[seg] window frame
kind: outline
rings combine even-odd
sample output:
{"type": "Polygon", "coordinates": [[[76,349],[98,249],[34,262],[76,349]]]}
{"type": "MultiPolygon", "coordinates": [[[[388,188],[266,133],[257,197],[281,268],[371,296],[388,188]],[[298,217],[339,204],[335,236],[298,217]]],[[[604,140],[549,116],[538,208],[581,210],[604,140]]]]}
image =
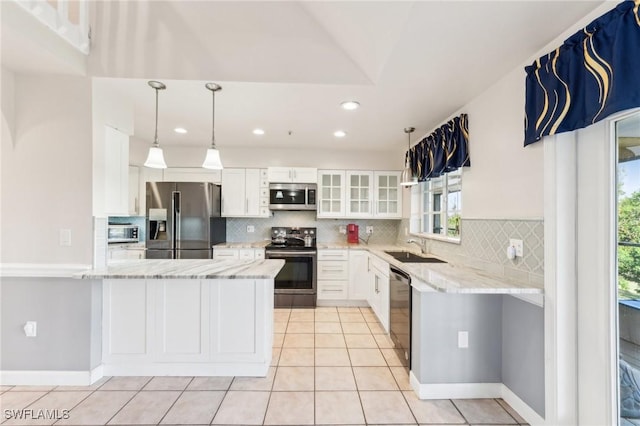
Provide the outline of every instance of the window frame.
{"type": "Polygon", "coordinates": [[[420,183],[412,188],[412,202],[418,202],[418,209],[412,208],[411,235],[431,239],[460,244],[461,242],[461,228],[459,228],[457,236],[452,236],[448,235],[448,226],[445,227],[445,233],[428,232],[434,228],[434,218],[437,214],[441,224],[448,224],[449,217],[459,216],[459,226],[461,226],[462,216],[462,167],[457,170],[444,174],[439,177],[420,183]],[[459,192],[460,202],[456,209],[451,209],[449,205],[449,195],[455,192],[459,192]],[[440,194],[439,206],[438,210],[434,209],[434,195],[440,194]],[[456,177],[456,182],[451,184],[450,179],[456,177]]]}

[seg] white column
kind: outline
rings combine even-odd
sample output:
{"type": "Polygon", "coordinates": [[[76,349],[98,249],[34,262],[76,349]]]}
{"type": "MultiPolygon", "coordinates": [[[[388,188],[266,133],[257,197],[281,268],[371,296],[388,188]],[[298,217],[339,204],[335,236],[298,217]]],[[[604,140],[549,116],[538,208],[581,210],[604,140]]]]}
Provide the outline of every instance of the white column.
{"type": "Polygon", "coordinates": [[[545,137],[544,142],[545,169],[544,192],[545,205],[544,214],[545,252],[545,417],[547,425],[577,425],[577,396],[576,273],[575,265],[576,237],[575,221],[576,213],[576,141],[573,133],[566,133],[557,136],[545,137]]]}

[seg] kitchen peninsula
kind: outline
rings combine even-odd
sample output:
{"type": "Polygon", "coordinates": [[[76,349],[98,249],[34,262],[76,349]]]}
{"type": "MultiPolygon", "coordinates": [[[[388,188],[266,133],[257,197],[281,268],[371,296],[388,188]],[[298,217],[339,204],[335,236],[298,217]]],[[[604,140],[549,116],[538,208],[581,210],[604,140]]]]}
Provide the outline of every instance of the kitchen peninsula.
{"type": "Polygon", "coordinates": [[[273,280],[284,264],[283,260],[129,260],[77,274],[76,278],[91,280],[102,280],[102,375],[239,376],[266,376],[271,360],[273,333],[273,280]]]}

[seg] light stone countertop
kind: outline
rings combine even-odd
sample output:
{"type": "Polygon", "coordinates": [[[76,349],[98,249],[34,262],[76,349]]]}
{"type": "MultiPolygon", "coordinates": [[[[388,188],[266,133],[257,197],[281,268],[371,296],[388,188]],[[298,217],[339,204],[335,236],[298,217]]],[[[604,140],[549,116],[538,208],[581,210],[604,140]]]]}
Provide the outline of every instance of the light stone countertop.
{"type": "Polygon", "coordinates": [[[265,247],[272,242],[269,240],[262,240],[264,241],[244,242],[230,242],[220,243],[212,246],[214,249],[219,248],[230,248],[234,249],[247,248],[254,248],[259,249],[265,247]]]}
{"type": "MultiPolygon", "coordinates": [[[[412,279],[412,286],[420,291],[427,291],[434,290],[447,293],[488,294],[543,294],[543,288],[527,282],[523,282],[505,277],[500,277],[475,269],[459,265],[454,265],[447,263],[403,263],[384,253],[384,249],[373,248],[369,251],[381,259],[411,275],[412,279]]],[[[431,255],[424,256],[439,258],[431,255]]],[[[403,249],[418,254],[414,251],[403,249]]],[[[402,249],[400,246],[395,249],[402,249]]]]}
{"type": "Polygon", "coordinates": [[[88,279],[228,279],[242,279],[246,278],[261,279],[273,279],[284,265],[284,260],[277,259],[259,260],[227,260],[193,259],[167,260],[135,259],[137,260],[125,260],[111,264],[104,268],[90,270],[75,274],[73,278],[88,279]]]}
{"type": "MultiPolygon", "coordinates": [[[[420,291],[434,291],[450,293],[487,294],[522,294],[539,295],[543,294],[543,287],[509,278],[492,275],[481,270],[448,263],[404,263],[393,258],[383,251],[408,251],[420,255],[419,250],[398,245],[360,244],[350,244],[346,242],[334,242],[332,243],[318,243],[318,249],[335,249],[366,250],[388,263],[408,273],[412,278],[412,286],[420,291]]],[[[424,256],[440,258],[430,254],[424,256]]]]}

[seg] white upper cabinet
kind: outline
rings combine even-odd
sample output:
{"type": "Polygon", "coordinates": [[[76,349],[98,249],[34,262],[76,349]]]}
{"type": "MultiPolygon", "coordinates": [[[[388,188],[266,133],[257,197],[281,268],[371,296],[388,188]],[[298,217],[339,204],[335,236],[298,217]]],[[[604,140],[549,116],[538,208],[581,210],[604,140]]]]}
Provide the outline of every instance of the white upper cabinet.
{"type": "Polygon", "coordinates": [[[129,136],[122,132],[109,126],[104,126],[105,136],[105,213],[112,216],[129,216],[129,136]]]}
{"type": "Polygon", "coordinates": [[[219,184],[221,181],[221,170],[208,170],[203,168],[193,167],[191,168],[168,168],[163,170],[163,181],[170,182],[210,182],[219,184]]]}
{"type": "Polygon", "coordinates": [[[402,217],[402,191],[400,185],[400,178],[401,172],[386,172],[374,172],[375,192],[374,216],[378,218],[383,218],[398,219],[402,217]]]}
{"type": "Polygon", "coordinates": [[[345,171],[341,170],[323,170],[318,172],[317,218],[340,218],[345,217],[345,171]]]}
{"type": "Polygon", "coordinates": [[[140,168],[137,166],[129,166],[129,179],[128,183],[129,189],[128,193],[129,195],[129,199],[128,203],[129,207],[129,215],[134,216],[140,215],[144,215],[144,213],[140,213],[141,211],[140,200],[140,168]]]}
{"type": "Polygon", "coordinates": [[[227,217],[269,217],[270,213],[268,206],[268,183],[265,169],[232,169],[226,168],[222,170],[222,216],[227,217]]]}
{"type": "Polygon", "coordinates": [[[402,193],[400,185],[400,172],[394,171],[362,171],[320,170],[318,174],[318,218],[373,218],[398,219],[402,217],[402,193]]]}
{"type": "Polygon", "coordinates": [[[372,216],[373,210],[373,172],[361,171],[346,171],[346,178],[347,187],[346,194],[346,217],[353,218],[368,218],[372,216]]]}
{"type": "Polygon", "coordinates": [[[279,167],[270,167],[267,169],[268,173],[268,182],[273,183],[317,183],[317,168],[301,168],[279,167]]]}

